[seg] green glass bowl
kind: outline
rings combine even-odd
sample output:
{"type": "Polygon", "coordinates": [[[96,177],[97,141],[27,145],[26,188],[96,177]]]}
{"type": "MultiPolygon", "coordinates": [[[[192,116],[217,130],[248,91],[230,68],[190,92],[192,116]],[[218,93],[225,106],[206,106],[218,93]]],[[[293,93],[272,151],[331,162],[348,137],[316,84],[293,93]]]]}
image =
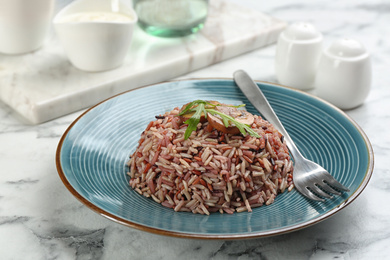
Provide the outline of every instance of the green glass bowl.
{"type": "Polygon", "coordinates": [[[373,170],[373,152],[370,142],[359,126],[342,111],[320,99],[306,93],[270,83],[257,82],[287,130],[304,156],[322,165],[338,180],[351,191],[327,200],[323,203],[307,200],[295,190],[278,195],[272,205],[256,208],[251,212],[228,214],[213,213],[209,216],[194,214],[186,212],[176,212],[140,195],[129,187],[126,163],[130,154],[134,153],[141,133],[155,116],[196,99],[217,100],[223,103],[238,104],[245,103],[248,111],[252,113],[258,113],[249,102],[231,79],[200,79],[168,82],[141,88],[112,97],[89,109],[71,124],[62,137],[57,148],[56,160],[58,172],[63,182],[72,194],[88,207],[109,219],[127,226],[158,234],[189,238],[220,239],[236,239],[260,237],[285,233],[300,229],[314,224],[331,216],[351,203],[365,189],[373,170]]]}

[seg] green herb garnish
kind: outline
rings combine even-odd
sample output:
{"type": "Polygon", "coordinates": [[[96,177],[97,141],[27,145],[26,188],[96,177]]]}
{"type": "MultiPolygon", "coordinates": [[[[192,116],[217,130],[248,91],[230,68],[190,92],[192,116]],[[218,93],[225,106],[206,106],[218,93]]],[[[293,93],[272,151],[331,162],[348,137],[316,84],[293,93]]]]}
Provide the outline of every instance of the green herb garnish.
{"type": "MultiPolygon", "coordinates": [[[[190,118],[183,123],[188,124],[187,130],[184,135],[185,140],[188,139],[192,132],[196,130],[201,117],[203,112],[206,119],[209,112],[212,115],[218,115],[221,117],[223,124],[227,127],[232,124],[236,126],[243,135],[249,134],[260,139],[260,135],[253,130],[249,125],[242,123],[238,121],[232,117],[214,109],[214,108],[220,104],[213,104],[209,102],[202,100],[195,100],[187,105],[179,114],[181,116],[190,113],[194,113],[191,118],[190,118]]],[[[237,108],[245,106],[245,104],[235,106],[230,106],[237,108]]]]}

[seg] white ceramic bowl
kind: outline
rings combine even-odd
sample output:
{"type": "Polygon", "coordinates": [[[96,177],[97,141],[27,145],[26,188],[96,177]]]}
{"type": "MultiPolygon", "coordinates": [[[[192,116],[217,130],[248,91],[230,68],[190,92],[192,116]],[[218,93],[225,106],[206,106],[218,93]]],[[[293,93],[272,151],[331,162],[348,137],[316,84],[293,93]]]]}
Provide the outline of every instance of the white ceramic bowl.
{"type": "Polygon", "coordinates": [[[315,82],[315,93],[320,97],[332,103],[342,109],[352,109],[362,104],[368,95],[371,87],[371,68],[370,55],[362,44],[356,40],[348,38],[343,38],[334,42],[326,49],[322,53],[319,64],[315,82]]]}
{"type": "Polygon", "coordinates": [[[290,25],[280,34],[277,44],[275,63],[275,70],[278,81],[284,85],[303,90],[307,90],[314,87],[314,80],[322,45],[323,38],[321,33],[311,24],[302,22],[298,22],[290,25]]]}
{"type": "Polygon", "coordinates": [[[0,52],[8,54],[19,54],[31,52],[41,47],[48,32],[51,22],[54,4],[54,0],[0,0],[0,52]]]}
{"type": "Polygon", "coordinates": [[[70,61],[74,66],[82,70],[94,72],[108,70],[116,68],[122,65],[130,46],[134,28],[137,21],[137,16],[134,10],[129,6],[121,2],[119,2],[114,11],[112,3],[116,1],[104,0],[79,0],[68,5],[57,14],[53,21],[55,29],[70,61]],[[80,14],[90,14],[92,13],[112,13],[130,18],[126,20],[98,20],[81,20],[69,19],[73,16],[80,14]]]}

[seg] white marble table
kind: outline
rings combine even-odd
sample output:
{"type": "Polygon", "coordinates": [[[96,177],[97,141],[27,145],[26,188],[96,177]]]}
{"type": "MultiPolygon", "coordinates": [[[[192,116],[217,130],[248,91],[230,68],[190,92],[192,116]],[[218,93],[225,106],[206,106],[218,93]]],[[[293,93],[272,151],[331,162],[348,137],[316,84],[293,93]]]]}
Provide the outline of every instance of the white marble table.
{"type": "MultiPolygon", "coordinates": [[[[341,36],[349,36],[360,40],[372,52],[373,72],[373,83],[371,92],[364,105],[347,112],[363,129],[371,140],[375,154],[375,168],[371,181],[363,193],[349,206],[331,218],[311,227],[288,234],[266,238],[237,241],[208,241],[173,238],[147,233],[119,225],[94,213],[74,198],[63,185],[57,174],[54,159],[56,147],[60,137],[68,126],[82,111],[39,125],[32,126],[21,123],[10,108],[0,102],[0,259],[7,259],[334,259],[390,259],[390,172],[387,162],[390,157],[390,112],[390,45],[388,38],[390,27],[389,4],[379,1],[347,1],[339,2],[298,0],[294,1],[267,1],[235,0],[242,4],[273,15],[288,22],[310,21],[323,32],[326,40],[325,45],[341,36]]],[[[246,69],[256,80],[276,81],[273,68],[275,46],[273,45],[226,61],[181,77],[230,77],[236,69],[246,69]]]]}

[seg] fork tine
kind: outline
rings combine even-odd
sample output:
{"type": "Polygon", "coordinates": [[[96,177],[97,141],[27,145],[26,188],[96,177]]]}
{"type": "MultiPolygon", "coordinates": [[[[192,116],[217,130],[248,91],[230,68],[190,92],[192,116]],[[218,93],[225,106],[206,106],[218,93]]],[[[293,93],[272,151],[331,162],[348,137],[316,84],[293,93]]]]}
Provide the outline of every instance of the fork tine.
{"type": "Polygon", "coordinates": [[[308,189],[306,187],[302,188],[303,187],[299,188],[296,185],[297,190],[303,195],[309,199],[313,200],[320,201],[324,202],[325,200],[319,197],[312,192],[308,189]]]}
{"type": "Polygon", "coordinates": [[[323,181],[324,185],[321,185],[321,188],[326,191],[333,194],[340,196],[342,194],[338,191],[337,191],[330,186],[325,182],[324,183],[323,181]]]}
{"type": "Polygon", "coordinates": [[[334,197],[326,193],[323,190],[319,189],[323,187],[319,184],[314,184],[310,187],[312,192],[317,194],[323,197],[327,198],[329,199],[334,197]]]}
{"type": "Polygon", "coordinates": [[[339,190],[349,192],[347,191],[351,191],[349,189],[340,183],[331,175],[327,172],[325,172],[324,179],[325,182],[331,186],[339,190]]]}

